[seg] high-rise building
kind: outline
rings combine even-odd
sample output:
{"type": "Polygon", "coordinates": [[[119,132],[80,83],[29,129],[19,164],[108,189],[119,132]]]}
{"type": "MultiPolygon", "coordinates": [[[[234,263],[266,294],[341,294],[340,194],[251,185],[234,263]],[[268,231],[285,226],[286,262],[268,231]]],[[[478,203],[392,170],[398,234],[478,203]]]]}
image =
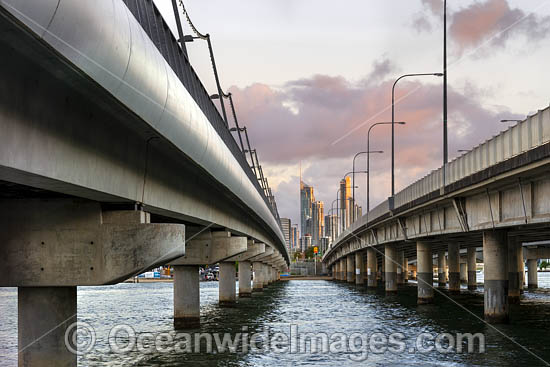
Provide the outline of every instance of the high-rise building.
{"type": "Polygon", "coordinates": [[[330,243],[334,242],[336,238],[338,235],[338,222],[337,224],[338,219],[337,215],[333,214],[329,215],[325,215],[325,227],[324,236],[329,238],[330,242],[330,243]]]}
{"type": "Polygon", "coordinates": [[[346,177],[340,181],[340,225],[340,230],[344,230],[350,225],[351,221],[351,210],[352,206],[350,206],[351,196],[351,181],[350,177],[346,177]]]}
{"type": "Polygon", "coordinates": [[[300,231],[298,229],[297,225],[293,225],[291,228],[291,251],[297,251],[299,243],[298,244],[299,239],[299,235],[300,231]]]}
{"type": "Polygon", "coordinates": [[[305,252],[308,248],[312,246],[312,237],[309,235],[305,235],[300,238],[300,250],[303,252],[305,252]]]}
{"type": "Polygon", "coordinates": [[[311,232],[312,240],[312,246],[318,246],[320,240],[323,236],[324,228],[324,203],[321,201],[317,201],[312,204],[312,234],[311,232]]]}
{"type": "Polygon", "coordinates": [[[300,183],[300,205],[301,225],[300,229],[302,236],[310,234],[311,236],[312,228],[308,224],[312,216],[312,205],[314,201],[314,192],[313,187],[309,186],[302,181],[300,183]]]}
{"type": "Polygon", "coordinates": [[[281,226],[285,241],[285,245],[286,247],[288,252],[290,253],[291,243],[291,220],[288,218],[280,218],[281,226]]]}
{"type": "Polygon", "coordinates": [[[325,254],[329,246],[330,242],[330,238],[328,237],[321,237],[320,241],[319,242],[319,252],[321,255],[321,256],[325,254]]]}

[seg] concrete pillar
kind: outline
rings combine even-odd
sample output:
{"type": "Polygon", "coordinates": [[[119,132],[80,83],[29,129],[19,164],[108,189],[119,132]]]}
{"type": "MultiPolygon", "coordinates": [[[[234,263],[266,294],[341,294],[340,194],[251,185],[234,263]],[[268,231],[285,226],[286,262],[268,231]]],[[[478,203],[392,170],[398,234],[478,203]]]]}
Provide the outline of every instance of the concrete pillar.
{"type": "Polygon", "coordinates": [[[518,304],[520,301],[520,286],[522,282],[523,262],[522,244],[516,237],[508,237],[508,282],[509,280],[508,289],[508,300],[510,304],[518,304]]]}
{"type": "Polygon", "coordinates": [[[181,329],[198,328],[200,325],[200,302],[199,279],[199,265],[176,265],[174,268],[174,280],[173,284],[174,294],[174,325],[175,329],[181,329]]]}
{"type": "Polygon", "coordinates": [[[343,256],[341,260],[342,270],[342,280],[343,282],[347,282],[347,257],[343,256]]]}
{"type": "Polygon", "coordinates": [[[455,294],[460,292],[460,266],[459,262],[460,260],[460,256],[459,251],[460,247],[458,243],[450,243],[448,246],[448,258],[449,280],[449,292],[455,294]]]}
{"type": "Polygon", "coordinates": [[[417,274],[416,274],[418,286],[418,304],[426,304],[433,303],[433,261],[431,245],[430,243],[418,241],[417,244],[417,274]]]}
{"type": "Polygon", "coordinates": [[[409,273],[408,264],[408,258],[404,257],[403,260],[403,279],[404,283],[407,283],[409,278],[409,276],[408,271],[409,273]]]}
{"type": "Polygon", "coordinates": [[[262,265],[264,265],[260,262],[253,262],[252,266],[253,268],[253,292],[261,292],[263,288],[262,277],[262,265]]]}
{"type": "Polygon", "coordinates": [[[461,284],[467,284],[467,278],[468,280],[467,271],[467,264],[466,262],[462,262],[461,264],[460,262],[460,280],[461,284]]]}
{"type": "Polygon", "coordinates": [[[537,263],[538,259],[528,259],[527,261],[528,273],[528,287],[529,289],[533,289],[538,288],[538,277],[537,270],[538,272],[537,263]]]}
{"type": "Polygon", "coordinates": [[[367,286],[370,288],[376,288],[377,286],[377,259],[375,250],[372,248],[368,248],[367,251],[367,286]]]}
{"type": "Polygon", "coordinates": [[[483,231],[483,248],[484,270],[484,311],[485,319],[491,323],[499,323],[508,322],[509,315],[508,292],[508,262],[507,235],[506,231],[501,230],[483,231]]]}
{"type": "Polygon", "coordinates": [[[385,264],[385,260],[383,256],[381,260],[380,271],[380,278],[381,282],[385,284],[385,271],[386,267],[385,264]]]}
{"type": "Polygon", "coordinates": [[[251,263],[248,261],[241,261],[238,266],[239,270],[238,276],[239,282],[239,297],[250,297],[252,292],[251,281],[251,263]]]}
{"type": "Polygon", "coordinates": [[[221,262],[219,265],[220,268],[219,271],[220,280],[219,278],[219,304],[223,306],[231,306],[235,305],[236,299],[236,279],[235,262],[221,262]]]}
{"type": "Polygon", "coordinates": [[[355,253],[355,283],[358,285],[362,285],[365,283],[364,279],[365,277],[364,272],[364,268],[363,253],[359,251],[355,253]]]}
{"type": "Polygon", "coordinates": [[[334,267],[335,269],[335,278],[338,282],[340,279],[340,262],[337,260],[335,263],[334,267]]]}
{"type": "Polygon", "coordinates": [[[468,285],[468,289],[471,290],[476,290],[477,288],[476,269],[477,260],[476,262],[476,248],[474,247],[468,247],[467,250],[467,265],[468,285]]]}
{"type": "Polygon", "coordinates": [[[403,266],[404,256],[404,252],[402,251],[397,251],[396,256],[397,263],[396,266],[396,281],[398,285],[402,285],[404,282],[403,266]]]}
{"type": "MultiPolygon", "coordinates": [[[[18,287],[18,366],[34,366],[42,367],[51,366],[77,366],[77,355],[69,351],[65,344],[65,333],[70,326],[77,321],[77,291],[75,286],[68,287],[18,287]]],[[[76,328],[71,333],[68,340],[72,340],[76,328]]],[[[73,349],[78,350],[75,345],[71,345],[73,349]]]]}
{"type": "Polygon", "coordinates": [[[354,283],[355,281],[355,259],[353,254],[346,256],[347,265],[346,263],[347,277],[347,282],[350,283],[354,283]]]}
{"type": "Polygon", "coordinates": [[[385,288],[386,292],[397,292],[397,252],[394,246],[390,245],[385,245],[385,274],[384,272],[385,278],[385,288]]]}
{"type": "Polygon", "coordinates": [[[446,285],[446,264],[445,251],[439,251],[438,254],[438,286],[441,287],[445,287],[446,285]]]}

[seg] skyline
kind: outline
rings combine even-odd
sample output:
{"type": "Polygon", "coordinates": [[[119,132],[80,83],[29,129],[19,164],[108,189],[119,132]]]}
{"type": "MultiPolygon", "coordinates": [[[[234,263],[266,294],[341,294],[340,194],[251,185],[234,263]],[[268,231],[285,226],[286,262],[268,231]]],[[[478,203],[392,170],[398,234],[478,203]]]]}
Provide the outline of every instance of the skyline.
{"type": "MultiPolygon", "coordinates": [[[[423,0],[411,2],[401,1],[401,7],[389,6],[380,0],[367,3],[349,1],[335,9],[322,2],[263,2],[261,6],[250,1],[234,3],[187,1],[186,5],[195,25],[203,32],[211,34],[222,86],[233,93],[240,122],[248,127],[252,144],[258,147],[258,153],[275,194],[280,215],[299,223],[299,165],[301,160],[303,180],[315,186],[317,199],[327,202],[335,195],[342,175],[351,169],[351,159],[357,151],[364,150],[366,130],[371,123],[388,119],[391,85],[399,75],[411,72],[440,72],[442,68],[442,25],[438,16],[438,1],[423,0]],[[279,149],[278,140],[287,142],[285,149],[279,149]]],[[[533,61],[550,57],[549,39],[544,37],[550,28],[550,2],[489,0],[449,3],[449,160],[459,155],[458,150],[473,148],[508,126],[499,122],[502,118],[522,118],[548,105],[548,84],[539,78],[545,71],[543,65],[533,61]],[[500,62],[512,58],[514,63],[500,62]]],[[[437,78],[412,78],[399,83],[396,97],[409,96],[396,105],[396,119],[407,121],[407,126],[396,128],[396,187],[398,191],[441,165],[441,80],[437,78]]],[[[385,150],[385,154],[371,158],[371,208],[389,196],[389,130],[374,130],[370,148],[385,150]]],[[[210,91],[215,90],[206,45],[195,42],[187,45],[191,61],[210,91]]],[[[357,175],[357,203],[365,207],[365,177],[357,175]]],[[[160,3],[161,11],[172,11],[164,3],[160,3]]],[[[357,165],[363,167],[365,158],[358,158],[357,165]]]]}

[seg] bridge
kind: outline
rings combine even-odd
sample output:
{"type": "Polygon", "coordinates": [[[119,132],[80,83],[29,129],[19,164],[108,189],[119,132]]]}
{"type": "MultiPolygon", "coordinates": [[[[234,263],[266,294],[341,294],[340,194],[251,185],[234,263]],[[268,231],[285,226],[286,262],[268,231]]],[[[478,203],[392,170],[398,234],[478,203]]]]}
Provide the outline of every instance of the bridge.
{"type": "Polygon", "coordinates": [[[445,168],[445,181],[441,167],[397,193],[393,199],[394,205],[390,208],[390,199],[384,201],[345,230],[337,239],[323,257],[323,262],[330,268],[334,279],[375,287],[379,279],[384,281],[386,292],[398,292],[398,285],[407,281],[409,264],[414,264],[418,287],[418,304],[432,303],[434,295],[433,281],[434,259],[437,259],[438,287],[447,287],[451,294],[461,292],[461,257],[463,258],[462,279],[467,281],[469,289],[476,289],[476,257],[480,257],[484,264],[484,313],[486,320],[497,323],[506,322],[509,316],[509,304],[518,302],[524,285],[524,260],[528,260],[529,286],[537,285],[537,259],[549,257],[547,242],[550,234],[550,108],[546,108],[495,136],[450,162],[445,168]],[[481,256],[475,255],[478,249],[482,250],[481,256]]]}
{"type": "Polygon", "coordinates": [[[77,319],[77,286],[114,284],[159,265],[168,264],[174,266],[174,324],[176,328],[196,327],[199,322],[199,265],[220,263],[220,304],[236,303],[235,261],[239,263],[239,297],[245,297],[278,279],[278,273],[287,268],[289,261],[275,201],[252,149],[237,144],[231,130],[241,134],[233,108],[236,127],[230,128],[224,109],[223,118],[190,64],[181,31],[177,40],[151,0],[108,0],[97,2],[69,0],[0,0],[0,46],[2,50],[0,101],[0,196],[3,223],[0,238],[0,267],[3,271],[0,286],[18,287],[19,366],[76,366],[76,357],[64,345],[65,330],[77,319]]]}

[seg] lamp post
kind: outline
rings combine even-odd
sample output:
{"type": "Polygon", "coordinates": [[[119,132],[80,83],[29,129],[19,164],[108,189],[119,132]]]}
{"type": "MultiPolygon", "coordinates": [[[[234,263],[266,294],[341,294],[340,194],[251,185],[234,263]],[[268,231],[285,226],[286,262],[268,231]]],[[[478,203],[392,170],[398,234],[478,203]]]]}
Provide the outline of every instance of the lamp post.
{"type": "MultiPolygon", "coordinates": [[[[359,152],[354,156],[353,160],[352,169],[352,200],[355,205],[355,194],[354,196],[355,190],[355,173],[367,173],[368,175],[368,170],[363,172],[356,172],[355,169],[355,161],[358,156],[362,154],[365,154],[370,155],[370,153],[383,153],[383,151],[361,151],[363,152],[359,152]]],[[[352,214],[352,222],[356,221],[355,215],[355,211],[353,211],[352,214]]]]}
{"type": "Polygon", "coordinates": [[[520,123],[524,120],[516,119],[503,119],[499,121],[502,123],[513,122],[520,123]]]}
{"type": "MultiPolygon", "coordinates": [[[[396,122],[392,121],[390,122],[378,122],[370,126],[368,130],[367,137],[367,225],[368,223],[368,213],[370,209],[370,135],[371,131],[375,126],[382,125],[392,125],[392,131],[395,124],[401,125],[405,125],[406,123],[402,121],[396,122]]],[[[392,154],[393,152],[393,131],[392,133],[392,154]]],[[[392,162],[392,182],[393,180],[393,160],[392,162]]],[[[392,156],[393,158],[393,153],[392,156]]]]}
{"type": "Polygon", "coordinates": [[[392,87],[392,140],[391,138],[392,143],[391,164],[391,191],[390,210],[393,210],[393,198],[395,194],[395,177],[394,173],[395,161],[395,127],[394,129],[395,121],[395,88],[397,83],[402,79],[407,77],[426,76],[435,76],[440,77],[444,75],[443,73],[416,73],[412,74],[405,74],[396,79],[392,87]]]}

